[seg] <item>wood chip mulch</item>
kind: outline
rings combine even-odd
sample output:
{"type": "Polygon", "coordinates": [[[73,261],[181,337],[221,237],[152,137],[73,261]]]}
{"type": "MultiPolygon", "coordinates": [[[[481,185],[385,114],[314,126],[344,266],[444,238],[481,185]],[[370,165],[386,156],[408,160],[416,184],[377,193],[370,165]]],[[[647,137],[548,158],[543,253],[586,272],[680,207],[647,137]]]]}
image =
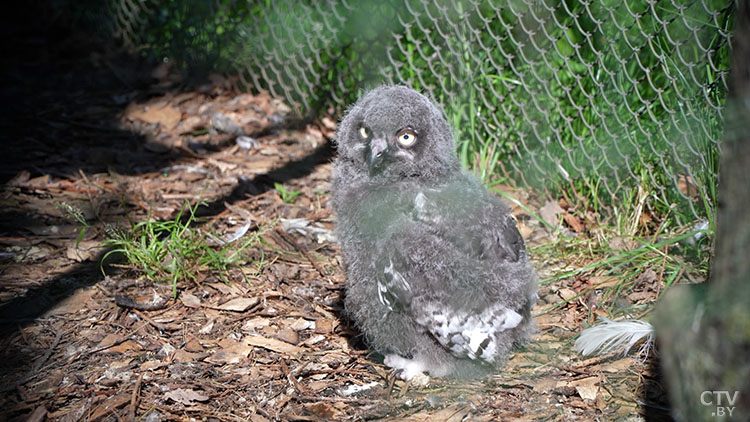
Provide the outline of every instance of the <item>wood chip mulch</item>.
{"type": "MultiPolygon", "coordinates": [[[[266,93],[251,95],[237,90],[237,80],[216,75],[201,85],[188,85],[174,68],[162,65],[149,68],[120,53],[48,40],[52,45],[44,58],[16,56],[17,71],[6,72],[13,86],[3,96],[14,105],[4,116],[17,122],[8,129],[0,204],[0,421],[146,421],[197,420],[230,421],[404,420],[413,421],[569,420],[623,420],[645,414],[640,396],[649,386],[650,369],[635,359],[618,357],[581,359],[570,345],[589,314],[584,300],[576,301],[537,316],[540,332],[528,346],[514,355],[504,371],[484,381],[462,382],[433,379],[424,387],[399,381],[364,345],[341,313],[344,278],[337,248],[329,235],[335,220],[329,203],[331,140],[336,123],[331,117],[300,124],[282,101],[266,93]],[[230,268],[223,276],[210,273],[178,284],[177,299],[172,297],[172,286],[149,282],[142,272],[121,263],[99,266],[108,230],[151,218],[159,220],[174,218],[185,202],[207,204],[198,212],[219,238],[269,226],[258,249],[264,263],[230,268]],[[77,243],[81,225],[69,218],[62,203],[79,208],[91,226],[77,243]],[[284,202],[274,183],[299,193],[292,203],[284,202]],[[73,50],[75,58],[59,66],[62,46],[73,50]]],[[[531,243],[546,241],[546,230],[516,209],[525,236],[531,243]]],[[[565,286],[543,285],[536,313],[566,297],[565,286]]],[[[555,273],[555,264],[537,258],[542,277],[555,273]]]]}

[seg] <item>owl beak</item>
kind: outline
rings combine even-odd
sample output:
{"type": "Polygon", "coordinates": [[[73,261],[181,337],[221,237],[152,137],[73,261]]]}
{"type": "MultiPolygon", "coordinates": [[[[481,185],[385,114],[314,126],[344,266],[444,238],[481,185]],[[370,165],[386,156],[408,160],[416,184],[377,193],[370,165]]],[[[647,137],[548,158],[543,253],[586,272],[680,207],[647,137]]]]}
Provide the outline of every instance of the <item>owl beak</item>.
{"type": "Polygon", "coordinates": [[[383,138],[378,137],[373,139],[370,143],[367,150],[367,157],[371,174],[377,174],[382,166],[385,159],[388,155],[389,150],[387,141],[383,138]]]}

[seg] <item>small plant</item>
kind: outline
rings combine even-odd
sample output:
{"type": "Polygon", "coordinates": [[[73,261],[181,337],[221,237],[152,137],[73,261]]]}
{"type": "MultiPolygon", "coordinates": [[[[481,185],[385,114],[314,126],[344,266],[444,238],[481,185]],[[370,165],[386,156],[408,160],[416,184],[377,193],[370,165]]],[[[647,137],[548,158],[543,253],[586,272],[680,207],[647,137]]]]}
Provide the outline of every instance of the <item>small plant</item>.
{"type": "Polygon", "coordinates": [[[57,207],[74,220],[80,224],[80,227],[76,241],[76,249],[79,245],[88,229],[91,227],[88,223],[81,208],[74,205],[69,204],[65,202],[57,202],[57,207]]]}
{"type": "Polygon", "coordinates": [[[293,191],[289,190],[279,183],[277,182],[273,184],[275,188],[279,193],[283,202],[289,204],[293,204],[295,201],[297,196],[301,195],[301,191],[293,191]]]}
{"type": "Polygon", "coordinates": [[[150,215],[146,221],[134,224],[128,232],[111,227],[107,229],[108,239],[104,242],[111,248],[101,260],[102,270],[105,260],[112,255],[121,254],[128,263],[144,273],[146,278],[155,282],[171,283],[173,296],[177,296],[177,283],[182,280],[193,281],[200,280],[206,272],[217,272],[222,281],[227,282],[226,273],[231,267],[243,264],[252,259],[248,255],[249,250],[258,246],[262,241],[261,236],[269,227],[265,226],[246,236],[244,242],[212,242],[215,237],[190,226],[196,221],[195,212],[198,206],[192,207],[187,202],[173,219],[165,221],[154,221],[150,215]]]}

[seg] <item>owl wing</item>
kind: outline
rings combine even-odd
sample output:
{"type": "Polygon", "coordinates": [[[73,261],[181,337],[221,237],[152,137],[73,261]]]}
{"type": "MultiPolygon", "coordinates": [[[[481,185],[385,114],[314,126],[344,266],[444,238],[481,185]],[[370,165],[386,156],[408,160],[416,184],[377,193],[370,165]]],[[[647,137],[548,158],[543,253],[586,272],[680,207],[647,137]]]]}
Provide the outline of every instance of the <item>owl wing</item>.
{"type": "Polygon", "coordinates": [[[527,303],[528,279],[533,277],[526,261],[524,243],[512,217],[501,204],[484,203],[462,212],[453,206],[461,206],[452,197],[449,203],[421,193],[415,197],[412,219],[384,237],[374,261],[378,300],[391,311],[405,313],[455,356],[491,362],[508,344],[499,344],[501,334],[518,326],[523,320],[522,309],[527,303]]]}
{"type": "Polygon", "coordinates": [[[456,247],[479,260],[488,260],[496,263],[509,262],[518,262],[525,253],[525,245],[514,218],[507,207],[496,198],[490,195],[485,191],[469,184],[465,190],[463,184],[455,184],[435,194],[428,192],[418,192],[414,200],[414,209],[412,216],[415,223],[426,225],[456,247]]]}

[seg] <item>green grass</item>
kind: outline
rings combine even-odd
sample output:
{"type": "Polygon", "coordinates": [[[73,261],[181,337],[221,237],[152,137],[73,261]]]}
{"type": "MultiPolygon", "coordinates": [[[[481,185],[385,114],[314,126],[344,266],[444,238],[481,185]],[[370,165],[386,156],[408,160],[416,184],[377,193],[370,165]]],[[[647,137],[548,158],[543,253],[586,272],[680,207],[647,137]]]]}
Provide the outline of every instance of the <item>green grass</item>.
{"type": "Polygon", "coordinates": [[[632,306],[622,307],[618,299],[626,296],[637,287],[658,289],[659,293],[653,300],[660,298],[674,283],[683,282],[691,283],[704,281],[708,277],[710,258],[710,243],[705,235],[710,233],[707,229],[677,233],[660,232],[656,236],[646,239],[639,237],[621,237],[616,230],[601,231],[596,238],[572,238],[558,237],[555,241],[531,248],[532,254],[545,257],[545,261],[564,261],[570,269],[560,271],[550,277],[540,280],[540,284],[566,285],[568,281],[580,278],[602,277],[607,282],[602,285],[595,285],[578,292],[575,296],[547,307],[542,312],[550,311],[586,296],[595,289],[601,293],[601,307],[612,319],[620,316],[641,317],[651,310],[650,306],[632,306]],[[655,284],[651,286],[639,286],[639,277],[648,271],[653,271],[655,284]],[[624,245],[617,249],[612,246],[616,243],[624,245]]]}
{"type": "Polygon", "coordinates": [[[296,191],[290,190],[285,187],[280,183],[276,182],[274,185],[275,189],[279,194],[283,202],[289,204],[293,204],[296,200],[297,196],[301,195],[301,191],[296,191]]]}
{"type": "Polygon", "coordinates": [[[193,227],[196,222],[195,213],[199,205],[192,206],[186,202],[174,218],[166,221],[156,221],[149,215],[146,221],[133,224],[128,230],[109,229],[105,244],[111,249],[102,257],[101,264],[103,273],[105,262],[110,257],[121,256],[127,264],[151,281],[171,284],[173,294],[176,298],[178,284],[200,281],[208,274],[215,274],[225,282],[229,282],[227,275],[230,269],[247,266],[255,266],[259,272],[263,263],[262,235],[270,226],[261,227],[230,243],[219,240],[204,228],[200,229],[193,227]]]}

